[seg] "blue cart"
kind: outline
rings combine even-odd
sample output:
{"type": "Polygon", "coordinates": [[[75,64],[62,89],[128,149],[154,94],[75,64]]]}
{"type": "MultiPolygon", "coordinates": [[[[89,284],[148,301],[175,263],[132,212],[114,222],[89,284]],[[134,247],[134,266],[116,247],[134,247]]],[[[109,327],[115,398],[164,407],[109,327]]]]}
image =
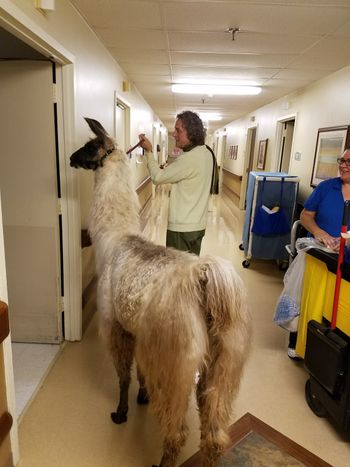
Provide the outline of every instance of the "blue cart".
{"type": "Polygon", "coordinates": [[[270,260],[276,260],[280,267],[284,268],[284,264],[288,265],[288,253],[285,246],[290,243],[290,233],[294,219],[299,183],[299,178],[283,172],[262,172],[252,171],[249,175],[246,202],[246,209],[243,232],[242,244],[238,247],[245,252],[245,259],[242,263],[243,267],[248,268],[252,258],[270,260]],[[272,215],[266,215],[266,223],[268,225],[269,218],[273,219],[276,212],[279,212],[278,216],[283,216],[284,223],[288,225],[287,231],[279,232],[278,229],[274,232],[261,232],[257,227],[258,217],[262,227],[266,227],[265,222],[260,220],[260,213],[272,215]]]}

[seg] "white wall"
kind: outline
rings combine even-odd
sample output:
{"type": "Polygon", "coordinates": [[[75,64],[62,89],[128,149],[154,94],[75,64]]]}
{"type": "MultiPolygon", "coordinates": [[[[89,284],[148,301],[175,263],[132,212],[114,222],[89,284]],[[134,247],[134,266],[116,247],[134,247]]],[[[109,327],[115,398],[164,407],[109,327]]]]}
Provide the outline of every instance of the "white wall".
{"type": "MultiPolygon", "coordinates": [[[[268,137],[268,144],[265,171],[276,170],[275,160],[276,136],[276,130],[277,120],[289,116],[296,116],[296,121],[291,159],[290,174],[301,177],[299,197],[302,203],[312,190],[310,183],[316,144],[318,128],[343,125],[350,125],[350,67],[347,67],[297,92],[284,97],[254,111],[240,119],[225,126],[227,135],[227,146],[239,144],[237,160],[224,159],[224,167],[238,175],[243,175],[246,137],[246,128],[257,125],[257,131],[255,151],[256,156],[259,141],[268,137]],[[294,159],[295,152],[301,152],[301,161],[294,159]],[[250,120],[255,116],[255,122],[250,120]]],[[[220,128],[219,133],[223,134],[224,128],[220,128]]]]}
{"type": "MultiPolygon", "coordinates": [[[[138,135],[142,129],[151,139],[153,121],[160,121],[137,90],[131,85],[130,91],[123,93],[122,86],[123,81],[128,81],[128,77],[114,60],[72,5],[66,0],[55,1],[55,10],[44,15],[34,8],[35,0],[0,0],[0,17],[3,9],[5,13],[13,8],[17,8],[39,28],[48,34],[75,57],[75,96],[74,103],[76,112],[75,119],[76,136],[72,146],[77,148],[84,144],[91,134],[86,123],[83,119],[84,116],[98,119],[112,136],[114,132],[114,97],[115,93],[131,106],[131,145],[135,144],[138,140],[138,135]]],[[[85,227],[92,193],[92,173],[80,171],[81,214],[83,227],[85,227]]],[[[137,164],[133,161],[135,187],[146,177],[148,173],[144,164],[137,164]]]]}

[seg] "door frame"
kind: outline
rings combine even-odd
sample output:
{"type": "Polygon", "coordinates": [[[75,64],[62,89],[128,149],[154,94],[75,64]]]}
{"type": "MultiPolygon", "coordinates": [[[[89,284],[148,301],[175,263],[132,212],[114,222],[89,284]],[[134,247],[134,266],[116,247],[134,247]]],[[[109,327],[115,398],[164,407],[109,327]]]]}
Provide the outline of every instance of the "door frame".
{"type": "MultiPolygon", "coordinates": [[[[82,298],[81,243],[80,203],[71,200],[79,200],[78,174],[69,165],[69,155],[73,152],[75,139],[75,84],[74,79],[75,57],[50,35],[40,27],[9,0],[2,0],[0,8],[0,26],[34,49],[54,61],[61,67],[62,79],[61,97],[64,104],[61,109],[59,120],[60,170],[62,196],[61,200],[62,222],[63,250],[65,292],[64,303],[65,318],[64,322],[65,340],[75,341],[81,339],[82,333],[82,298]]],[[[12,353],[10,337],[8,337],[4,346],[4,360],[6,379],[6,389],[9,412],[15,415],[15,391],[13,373],[12,353]]],[[[14,466],[19,462],[18,431],[17,423],[14,416],[14,422],[10,434],[11,446],[14,466]]],[[[6,277],[4,283],[6,288],[6,277]]]]}

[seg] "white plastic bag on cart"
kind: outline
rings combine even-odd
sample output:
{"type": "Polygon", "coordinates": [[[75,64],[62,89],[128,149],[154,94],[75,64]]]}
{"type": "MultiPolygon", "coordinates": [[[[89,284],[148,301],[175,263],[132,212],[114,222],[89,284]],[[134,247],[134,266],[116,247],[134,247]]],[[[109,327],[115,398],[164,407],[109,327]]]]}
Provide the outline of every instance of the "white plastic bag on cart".
{"type": "Polygon", "coordinates": [[[298,318],[300,314],[300,307],[304,273],[305,267],[305,251],[300,251],[287,270],[284,277],[284,287],[276,305],[275,314],[273,319],[276,324],[291,332],[297,331],[298,323],[298,318]]]}
{"type": "Polygon", "coordinates": [[[297,239],[296,244],[297,255],[287,270],[284,277],[284,287],[277,303],[273,320],[275,323],[290,332],[296,332],[298,327],[298,318],[300,314],[300,309],[304,275],[305,267],[305,259],[306,251],[311,248],[316,248],[331,251],[329,249],[312,237],[305,237],[297,239]]]}

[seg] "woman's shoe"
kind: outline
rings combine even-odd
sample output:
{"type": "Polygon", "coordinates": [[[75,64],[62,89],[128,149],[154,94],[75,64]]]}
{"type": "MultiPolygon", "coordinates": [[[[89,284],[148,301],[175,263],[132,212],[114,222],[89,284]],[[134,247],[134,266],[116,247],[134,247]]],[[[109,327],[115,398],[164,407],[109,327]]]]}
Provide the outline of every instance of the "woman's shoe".
{"type": "Polygon", "coordinates": [[[288,357],[292,359],[292,360],[299,361],[303,359],[296,353],[296,352],[294,348],[288,347],[287,353],[288,357]]]}

